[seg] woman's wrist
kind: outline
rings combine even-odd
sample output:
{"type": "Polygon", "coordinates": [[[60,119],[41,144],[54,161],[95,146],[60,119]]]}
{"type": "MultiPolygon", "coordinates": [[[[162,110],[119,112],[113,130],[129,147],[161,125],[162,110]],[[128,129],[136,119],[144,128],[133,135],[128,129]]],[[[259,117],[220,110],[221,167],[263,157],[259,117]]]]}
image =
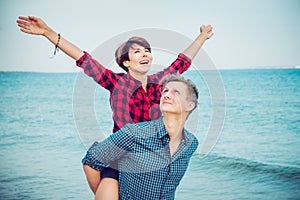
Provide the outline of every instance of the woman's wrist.
{"type": "Polygon", "coordinates": [[[57,33],[49,27],[45,28],[44,32],[45,33],[41,34],[47,38],[52,41],[51,39],[53,36],[57,36],[57,33]]]}

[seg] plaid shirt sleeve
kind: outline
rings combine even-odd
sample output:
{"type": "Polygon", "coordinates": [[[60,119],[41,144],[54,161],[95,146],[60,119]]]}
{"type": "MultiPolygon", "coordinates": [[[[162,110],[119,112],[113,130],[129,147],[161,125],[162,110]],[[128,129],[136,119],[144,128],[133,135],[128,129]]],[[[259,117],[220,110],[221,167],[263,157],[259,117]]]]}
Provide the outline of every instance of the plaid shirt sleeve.
{"type": "Polygon", "coordinates": [[[170,74],[181,74],[183,73],[190,67],[191,63],[191,59],[182,53],[180,53],[177,58],[170,66],[166,68],[162,71],[159,72],[155,74],[150,76],[150,79],[153,80],[159,81],[164,77],[170,74]]]}
{"type": "Polygon", "coordinates": [[[92,78],[103,87],[108,90],[111,91],[113,90],[115,85],[116,85],[119,78],[123,75],[122,73],[118,74],[115,73],[110,70],[107,69],[98,62],[97,60],[93,59],[91,55],[86,52],[84,52],[84,54],[80,59],[76,61],[76,65],[84,70],[85,75],[86,74],[92,78]]]}
{"type": "Polygon", "coordinates": [[[101,171],[106,167],[109,167],[115,161],[122,157],[125,153],[130,151],[133,147],[134,141],[134,137],[130,134],[129,133],[127,126],[124,126],[123,128],[111,135],[106,139],[101,142],[96,142],[90,147],[82,161],[83,164],[87,165],[96,170],[101,171]]]}

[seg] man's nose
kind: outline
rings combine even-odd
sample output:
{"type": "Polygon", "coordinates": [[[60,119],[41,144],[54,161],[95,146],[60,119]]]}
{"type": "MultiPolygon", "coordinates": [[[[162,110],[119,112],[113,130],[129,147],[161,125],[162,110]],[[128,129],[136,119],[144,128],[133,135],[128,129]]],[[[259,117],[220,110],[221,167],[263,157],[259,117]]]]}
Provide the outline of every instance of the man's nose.
{"type": "Polygon", "coordinates": [[[163,95],[164,98],[166,99],[170,99],[170,93],[169,92],[165,92],[163,95]]]}

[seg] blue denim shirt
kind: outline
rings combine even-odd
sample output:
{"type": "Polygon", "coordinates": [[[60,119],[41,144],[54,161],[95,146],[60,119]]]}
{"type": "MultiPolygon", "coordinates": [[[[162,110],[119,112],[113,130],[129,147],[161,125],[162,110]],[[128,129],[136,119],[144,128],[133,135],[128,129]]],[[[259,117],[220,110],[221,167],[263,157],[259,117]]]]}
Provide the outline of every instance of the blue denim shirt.
{"type": "Polygon", "coordinates": [[[184,136],[176,152],[171,156],[169,146],[170,139],[161,117],[157,120],[125,125],[122,129],[113,134],[102,142],[95,142],[88,151],[82,162],[87,165],[101,172],[104,167],[110,166],[114,161],[118,160],[118,168],[120,175],[119,181],[120,195],[120,200],[126,199],[137,199],[141,200],[158,199],[175,199],[175,191],[185,173],[190,159],[192,155],[197,148],[198,144],[198,139],[184,128],[184,136]]]}

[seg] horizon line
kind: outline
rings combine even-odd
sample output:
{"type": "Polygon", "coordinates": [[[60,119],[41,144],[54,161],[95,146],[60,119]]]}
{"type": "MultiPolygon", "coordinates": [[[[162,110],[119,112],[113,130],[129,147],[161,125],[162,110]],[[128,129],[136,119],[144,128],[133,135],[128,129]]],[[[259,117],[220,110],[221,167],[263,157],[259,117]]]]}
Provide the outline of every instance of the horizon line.
{"type": "MultiPolygon", "coordinates": [[[[220,71],[239,70],[271,70],[290,69],[300,69],[300,64],[299,66],[289,67],[257,67],[239,68],[219,68],[213,69],[205,68],[199,70],[208,71],[220,71]]],[[[81,72],[83,70],[75,71],[44,71],[26,70],[0,70],[0,73],[50,73],[65,74],[63,73],[73,74],[81,72]]],[[[192,68],[185,72],[192,71],[196,71],[199,69],[192,69],[192,68]]],[[[148,72],[157,72],[155,71],[151,71],[151,70],[148,72]]]]}

